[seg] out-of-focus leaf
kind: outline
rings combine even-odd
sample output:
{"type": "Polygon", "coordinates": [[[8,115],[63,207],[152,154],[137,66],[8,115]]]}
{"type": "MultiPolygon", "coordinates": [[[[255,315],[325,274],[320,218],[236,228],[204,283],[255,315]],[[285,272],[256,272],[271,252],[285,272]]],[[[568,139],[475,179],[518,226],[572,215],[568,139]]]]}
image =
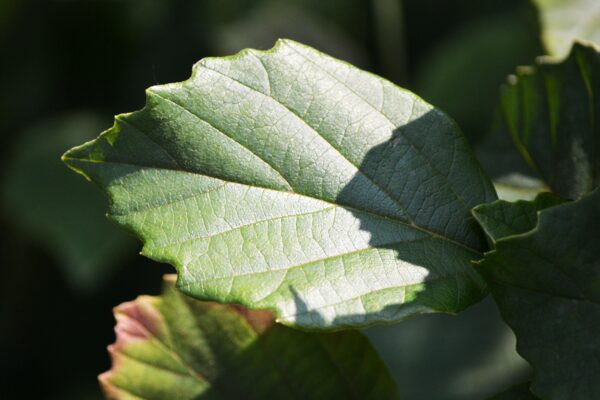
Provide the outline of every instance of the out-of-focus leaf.
{"type": "Polygon", "coordinates": [[[63,158],[70,166],[100,184],[111,197],[110,217],[122,226],[137,233],[144,242],[143,255],[175,265],[179,275],[178,288],[198,298],[237,303],[256,309],[270,308],[286,324],[321,329],[368,325],[376,322],[397,321],[413,314],[435,311],[457,312],[481,299],[486,288],[470,264],[488,245],[470,211],[473,206],[496,199],[492,184],[482,172],[456,125],[445,115],[411,93],[373,75],[296,42],[281,41],[267,53],[248,49],[233,57],[205,59],[196,65],[190,81],[149,88],[144,110],[118,116],[115,125],[96,140],[68,152],[63,158]]]}
{"type": "MultiPolygon", "coordinates": [[[[539,212],[537,228],[524,233],[496,238],[494,250],[488,253],[478,267],[488,282],[492,293],[504,318],[516,333],[518,351],[535,369],[531,387],[533,393],[543,398],[556,399],[589,399],[600,398],[600,309],[600,248],[597,241],[600,222],[600,189],[577,201],[548,208],[539,212]]],[[[489,215],[493,207],[504,208],[507,219],[504,224],[509,225],[522,224],[515,216],[531,213],[531,209],[525,213],[521,212],[522,204],[512,204],[513,210],[507,210],[511,205],[498,202],[494,205],[486,206],[489,215]]],[[[479,220],[492,237],[505,235],[508,231],[501,227],[497,218],[483,218],[479,220]]],[[[524,224],[529,225],[531,219],[527,217],[524,224]]],[[[516,231],[522,231],[522,225],[516,231]]]]}
{"type": "Polygon", "coordinates": [[[525,200],[530,201],[535,199],[538,194],[548,191],[548,188],[541,181],[531,177],[517,173],[513,173],[494,180],[494,185],[499,199],[513,202],[519,200],[525,200]]]}
{"type": "MultiPolygon", "coordinates": [[[[511,136],[507,134],[502,118],[501,108],[497,106],[492,119],[492,123],[487,133],[481,142],[476,143],[475,150],[476,155],[484,170],[494,182],[518,189],[524,189],[529,192],[538,188],[548,191],[546,186],[527,163],[521,155],[514,144],[511,136]]],[[[496,103],[498,96],[498,90],[496,93],[496,103]]]]}
{"type": "Polygon", "coordinates": [[[562,58],[567,55],[573,43],[577,39],[584,39],[600,44],[600,3],[596,0],[532,0],[539,10],[542,27],[542,36],[545,47],[550,55],[562,58]]]}
{"type": "Polygon", "coordinates": [[[372,20],[371,25],[376,37],[377,58],[381,66],[381,74],[391,81],[401,84],[405,84],[407,80],[408,64],[406,46],[404,13],[403,8],[403,2],[400,0],[375,0],[370,2],[372,9],[372,20]]]}
{"type": "Polygon", "coordinates": [[[481,140],[491,124],[494,107],[497,102],[498,88],[515,66],[528,62],[539,54],[540,47],[536,39],[535,25],[530,22],[526,13],[514,12],[510,14],[478,21],[466,26],[460,31],[447,38],[431,50],[430,55],[421,62],[416,82],[416,90],[424,99],[447,112],[455,119],[473,143],[481,140]]]}
{"type": "Polygon", "coordinates": [[[526,382],[513,387],[489,399],[490,400],[536,400],[537,398],[531,393],[529,389],[530,383],[526,382]]]}
{"type": "Polygon", "coordinates": [[[0,34],[4,33],[8,26],[10,26],[13,21],[13,17],[16,12],[21,4],[21,2],[17,0],[3,0],[0,4],[0,34]]]}
{"type": "Polygon", "coordinates": [[[502,93],[501,104],[504,128],[512,137],[522,155],[545,181],[552,191],[565,198],[575,199],[594,189],[600,182],[600,130],[600,124],[596,123],[600,116],[600,54],[596,47],[580,43],[576,43],[567,59],[559,63],[554,63],[542,60],[534,67],[524,67],[517,70],[517,74],[510,78],[502,93]]]}
{"type": "Polygon", "coordinates": [[[501,318],[497,308],[490,297],[455,316],[444,314],[428,314],[409,319],[398,324],[377,326],[370,328],[365,332],[384,361],[401,389],[402,398],[415,400],[426,399],[449,400],[480,400],[496,393],[505,388],[522,381],[530,376],[530,365],[518,355],[515,348],[516,340],[514,334],[501,318]]]}
{"type": "Polygon", "coordinates": [[[106,201],[100,197],[97,189],[76,178],[60,161],[60,155],[66,149],[81,141],[90,140],[105,123],[93,114],[79,113],[42,123],[20,134],[14,145],[14,156],[5,165],[5,172],[2,185],[3,208],[13,221],[22,231],[38,240],[64,270],[65,276],[77,289],[87,290],[101,284],[122,261],[121,257],[133,249],[134,240],[105,219],[106,201]]]}
{"type": "Polygon", "coordinates": [[[398,399],[395,383],[365,337],[355,330],[329,334],[307,333],[275,324],[270,313],[263,311],[252,311],[241,307],[199,301],[186,296],[174,288],[175,276],[166,278],[162,295],[158,297],[143,296],[115,308],[117,341],[109,347],[113,363],[112,369],[99,377],[106,394],[113,399],[283,399],[287,398],[310,399],[398,399]]]}
{"type": "Polygon", "coordinates": [[[326,53],[360,66],[367,64],[367,54],[349,34],[345,32],[338,26],[309,8],[287,2],[265,2],[250,13],[232,23],[220,27],[215,32],[218,49],[221,54],[229,54],[237,52],[245,48],[267,49],[279,38],[286,37],[320,49],[326,53]]]}

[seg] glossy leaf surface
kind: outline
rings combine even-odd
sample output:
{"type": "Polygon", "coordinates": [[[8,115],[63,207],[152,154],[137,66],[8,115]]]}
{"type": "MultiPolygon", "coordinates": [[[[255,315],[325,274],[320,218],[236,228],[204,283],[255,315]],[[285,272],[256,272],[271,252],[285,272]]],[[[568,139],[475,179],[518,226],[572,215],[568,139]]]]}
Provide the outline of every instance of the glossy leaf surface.
{"type": "Polygon", "coordinates": [[[485,238],[470,212],[473,206],[496,199],[494,189],[472,155],[461,133],[449,118],[408,91],[301,44],[285,40],[266,52],[247,50],[228,58],[210,58],[198,62],[189,81],[150,88],[144,110],[118,116],[115,125],[98,139],[66,153],[64,161],[105,188],[111,199],[110,218],[140,236],[145,244],[142,254],[177,266],[179,289],[198,298],[237,303],[253,308],[272,309],[283,323],[315,329],[361,326],[384,321],[396,321],[413,314],[434,311],[458,312],[485,295],[485,285],[469,264],[486,248],[485,238]]]}

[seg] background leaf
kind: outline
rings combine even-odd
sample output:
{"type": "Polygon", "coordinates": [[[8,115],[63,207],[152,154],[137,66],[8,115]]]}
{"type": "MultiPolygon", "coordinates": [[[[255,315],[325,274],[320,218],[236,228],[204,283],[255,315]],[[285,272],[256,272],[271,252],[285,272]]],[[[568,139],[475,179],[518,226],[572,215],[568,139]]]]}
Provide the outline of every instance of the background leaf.
{"type": "Polygon", "coordinates": [[[458,31],[446,36],[444,40],[438,43],[421,62],[416,79],[415,92],[453,117],[464,131],[472,144],[480,142],[488,132],[497,102],[498,88],[516,65],[527,63],[541,52],[534,15],[529,8],[523,6],[508,13],[496,13],[492,16],[463,25],[458,31]]]}
{"type": "Polygon", "coordinates": [[[550,55],[558,57],[563,57],[567,55],[573,42],[578,39],[585,39],[596,43],[600,43],[600,6],[598,2],[594,0],[533,0],[533,3],[537,6],[539,10],[542,29],[542,39],[547,50],[550,55]]]}
{"type": "MultiPolygon", "coordinates": [[[[496,248],[485,256],[478,269],[485,277],[504,318],[517,335],[517,348],[520,354],[531,363],[535,370],[531,388],[533,393],[543,398],[560,399],[589,399],[600,397],[600,325],[600,250],[595,239],[600,221],[600,189],[578,201],[548,208],[540,212],[538,226],[529,232],[505,237],[496,241],[496,248]]],[[[481,219],[483,225],[496,225],[495,219],[481,219]]],[[[487,226],[486,230],[494,235],[501,231],[494,227],[487,226]]],[[[499,207],[506,208],[508,204],[499,202],[487,208],[499,207]]],[[[520,210],[506,212],[509,216],[521,214],[520,210]]],[[[516,210],[522,206],[512,205],[516,210]]]]}
{"type": "Polygon", "coordinates": [[[3,206],[13,223],[23,231],[34,236],[38,243],[54,256],[75,289],[87,291],[99,286],[128,258],[124,255],[134,250],[134,240],[105,219],[106,201],[100,197],[98,191],[76,178],[60,161],[60,155],[66,148],[93,138],[106,122],[94,114],[81,112],[41,123],[29,129],[14,145],[14,155],[5,168],[2,190],[3,206]]]}
{"type": "Polygon", "coordinates": [[[556,64],[541,60],[535,67],[518,69],[517,74],[509,79],[509,84],[504,88],[501,100],[504,128],[511,136],[523,156],[556,194],[566,198],[575,199],[597,187],[600,181],[600,159],[595,155],[600,154],[600,126],[595,121],[599,118],[600,102],[600,55],[594,46],[576,43],[567,59],[560,63],[556,64]]]}
{"type": "Polygon", "coordinates": [[[174,288],[175,276],[166,279],[162,295],[158,297],[141,296],[137,300],[120,305],[115,309],[117,341],[109,347],[113,362],[113,368],[99,377],[109,398],[120,399],[217,399],[311,398],[328,399],[348,398],[365,399],[389,399],[398,398],[395,384],[366,338],[356,331],[347,331],[331,334],[305,333],[275,324],[271,315],[264,311],[252,311],[239,307],[199,301],[186,296],[174,288]]]}
{"type": "Polygon", "coordinates": [[[501,200],[475,207],[473,213],[476,218],[482,226],[487,234],[494,243],[503,238],[508,236],[521,234],[531,230],[536,227],[538,220],[538,211],[563,203],[564,201],[552,194],[548,193],[542,193],[536,197],[533,201],[522,201],[510,202],[501,200]]]}
{"type": "Polygon", "coordinates": [[[513,387],[489,399],[490,400],[533,400],[538,399],[530,392],[529,388],[530,382],[526,382],[521,384],[520,384],[513,387]]]}
{"type": "Polygon", "coordinates": [[[471,400],[480,400],[488,397],[513,384],[529,378],[531,374],[531,366],[516,353],[516,339],[513,332],[503,321],[495,303],[490,297],[457,315],[439,314],[430,314],[420,315],[397,324],[389,325],[378,325],[367,329],[365,333],[381,356],[400,387],[402,399],[471,400]]]}
{"type": "Polygon", "coordinates": [[[280,322],[317,329],[364,325],[384,321],[396,321],[412,314],[433,311],[456,312],[481,299],[486,289],[469,264],[486,248],[485,239],[469,211],[473,206],[496,199],[493,187],[476,162],[460,132],[450,119],[408,91],[293,41],[281,41],[269,52],[245,51],[231,58],[206,59],[197,64],[190,81],[148,89],[147,106],[140,112],[118,116],[115,126],[95,141],[66,153],[65,162],[100,184],[111,196],[110,218],[143,238],[145,256],[176,265],[179,275],[178,288],[195,297],[275,310],[280,322]]]}
{"type": "Polygon", "coordinates": [[[530,201],[535,199],[537,195],[544,192],[548,192],[548,188],[540,181],[534,178],[518,173],[513,173],[499,178],[493,182],[499,199],[512,202],[520,200],[525,200],[530,201]]]}

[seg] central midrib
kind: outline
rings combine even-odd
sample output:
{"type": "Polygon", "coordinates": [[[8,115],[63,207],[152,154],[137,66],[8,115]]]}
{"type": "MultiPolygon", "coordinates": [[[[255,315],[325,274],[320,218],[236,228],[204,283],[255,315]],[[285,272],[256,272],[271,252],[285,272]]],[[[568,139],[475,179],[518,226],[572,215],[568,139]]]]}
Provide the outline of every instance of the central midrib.
{"type": "MultiPolygon", "coordinates": [[[[260,186],[251,186],[249,187],[259,188],[265,190],[304,197],[312,200],[322,202],[337,207],[343,208],[351,212],[367,214],[375,218],[383,219],[392,221],[420,231],[444,241],[448,242],[479,256],[482,254],[479,250],[473,248],[466,244],[447,237],[427,228],[396,218],[387,215],[377,214],[372,211],[354,207],[343,204],[339,204],[305,195],[300,193],[284,191],[260,186]]],[[[62,158],[66,161],[71,161],[98,164],[109,164],[124,165],[147,169],[166,170],[194,174],[210,178],[237,185],[248,186],[248,184],[234,181],[226,180],[221,178],[186,170],[174,168],[150,166],[135,164],[129,162],[109,161],[105,161],[86,159],[73,158],[66,156],[62,158]]],[[[171,204],[170,202],[159,206],[153,206],[157,208],[171,204]]]]}

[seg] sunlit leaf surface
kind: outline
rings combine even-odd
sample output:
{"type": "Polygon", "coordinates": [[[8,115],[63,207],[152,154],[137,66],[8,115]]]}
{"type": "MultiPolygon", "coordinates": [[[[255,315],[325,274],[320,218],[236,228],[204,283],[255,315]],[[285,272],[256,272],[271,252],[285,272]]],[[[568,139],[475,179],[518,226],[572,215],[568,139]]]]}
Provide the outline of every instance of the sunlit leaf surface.
{"type": "Polygon", "coordinates": [[[480,169],[460,131],[448,117],[413,94],[375,76],[295,42],[282,40],[270,51],[247,50],[229,58],[210,58],[198,62],[189,81],[147,89],[147,105],[142,111],[117,116],[115,125],[98,139],[68,152],[63,158],[70,166],[100,184],[111,196],[110,218],[140,236],[144,242],[143,255],[173,264],[178,269],[178,288],[197,298],[238,303],[253,308],[270,308],[283,323],[318,329],[365,325],[383,321],[396,321],[413,314],[434,311],[458,312],[485,295],[485,286],[470,264],[487,247],[485,238],[470,212],[473,206],[496,199],[494,189],[480,169]]]}

